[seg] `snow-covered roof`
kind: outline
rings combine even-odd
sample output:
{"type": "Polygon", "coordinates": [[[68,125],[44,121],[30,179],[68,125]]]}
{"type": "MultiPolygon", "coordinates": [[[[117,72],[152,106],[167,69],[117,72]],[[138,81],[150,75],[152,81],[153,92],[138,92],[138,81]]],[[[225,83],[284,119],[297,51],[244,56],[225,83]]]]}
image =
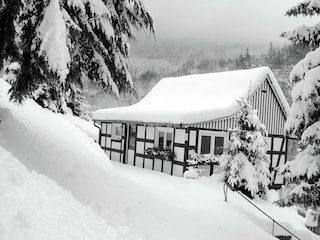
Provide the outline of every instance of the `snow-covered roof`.
{"type": "Polygon", "coordinates": [[[232,116],[237,111],[238,107],[236,100],[250,97],[261,83],[265,80],[268,74],[275,91],[286,113],[289,113],[289,106],[271,70],[267,67],[260,67],[251,69],[214,73],[190,75],[186,76],[165,78],[159,81],[149,93],[139,102],[130,106],[96,110],[93,115],[94,120],[103,121],[131,121],[151,123],[190,124],[232,116]]]}

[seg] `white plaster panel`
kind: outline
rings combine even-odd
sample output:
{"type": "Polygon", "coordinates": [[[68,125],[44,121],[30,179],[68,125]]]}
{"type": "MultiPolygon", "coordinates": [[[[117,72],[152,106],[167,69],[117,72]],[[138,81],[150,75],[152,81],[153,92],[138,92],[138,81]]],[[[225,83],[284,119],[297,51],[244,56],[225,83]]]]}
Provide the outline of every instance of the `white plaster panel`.
{"type": "Polygon", "coordinates": [[[111,148],[111,139],[112,138],[108,137],[106,139],[106,147],[111,148]]]}
{"type": "Polygon", "coordinates": [[[102,134],[106,134],[107,132],[107,124],[106,123],[102,123],[101,130],[101,131],[102,134]]]}
{"type": "Polygon", "coordinates": [[[161,172],[159,171],[161,171],[162,161],[163,160],[158,159],[154,159],[154,170],[161,172]]]}
{"type": "Polygon", "coordinates": [[[120,160],[120,153],[118,152],[111,151],[111,160],[113,161],[120,162],[121,158],[120,160]]]}
{"type": "Polygon", "coordinates": [[[128,152],[128,159],[127,162],[128,160],[128,165],[133,165],[134,161],[134,151],[129,149],[128,152]]]}
{"type": "Polygon", "coordinates": [[[136,153],[143,154],[144,154],[144,142],[138,141],[136,143],[136,153]]]}
{"type": "Polygon", "coordinates": [[[153,160],[148,158],[145,158],[145,161],[144,168],[151,170],[152,170],[153,164],[153,160]]]}
{"type": "Polygon", "coordinates": [[[173,175],[175,176],[182,177],[183,175],[183,166],[178,165],[174,164],[173,167],[173,175]]]}
{"type": "Polygon", "coordinates": [[[181,147],[176,147],[174,148],[175,158],[176,156],[175,160],[180,162],[184,162],[184,153],[185,149],[181,147]]]}
{"type": "Polygon", "coordinates": [[[271,150],[271,137],[267,137],[266,139],[267,143],[267,150],[271,150]]]}
{"type": "Polygon", "coordinates": [[[281,150],[281,146],[283,139],[281,138],[274,138],[274,140],[273,147],[274,151],[280,151],[281,150]]]}
{"type": "Polygon", "coordinates": [[[196,131],[190,131],[189,134],[190,134],[189,139],[189,145],[192,146],[196,146],[196,131]]]}
{"type": "Polygon", "coordinates": [[[175,143],[185,144],[183,143],[185,143],[185,130],[183,129],[176,129],[175,134],[175,143]]]}
{"type": "Polygon", "coordinates": [[[111,148],[114,149],[121,150],[121,142],[116,141],[112,141],[112,145],[111,148]]]}
{"type": "Polygon", "coordinates": [[[107,125],[107,134],[110,134],[111,136],[112,130],[112,125],[113,124],[109,123],[107,125]]]}
{"type": "Polygon", "coordinates": [[[106,151],[105,150],[106,154],[111,161],[110,152],[110,151],[106,151]]]}
{"type": "Polygon", "coordinates": [[[106,137],[105,136],[101,136],[101,145],[102,147],[106,147],[106,137]]]}
{"type": "Polygon", "coordinates": [[[137,138],[139,138],[144,139],[145,137],[145,126],[137,126],[137,138]]]}
{"type": "Polygon", "coordinates": [[[276,176],[274,184],[283,184],[284,179],[283,175],[278,175],[280,174],[276,175],[276,176]]]}
{"type": "Polygon", "coordinates": [[[163,170],[164,173],[171,174],[172,164],[172,162],[170,161],[164,161],[163,170]]]}
{"type": "Polygon", "coordinates": [[[136,165],[135,166],[142,168],[143,166],[143,158],[141,157],[136,157],[136,165]]]}
{"type": "Polygon", "coordinates": [[[146,138],[150,140],[154,140],[155,138],[155,127],[147,127],[146,132],[147,130],[146,134],[146,138]]]}

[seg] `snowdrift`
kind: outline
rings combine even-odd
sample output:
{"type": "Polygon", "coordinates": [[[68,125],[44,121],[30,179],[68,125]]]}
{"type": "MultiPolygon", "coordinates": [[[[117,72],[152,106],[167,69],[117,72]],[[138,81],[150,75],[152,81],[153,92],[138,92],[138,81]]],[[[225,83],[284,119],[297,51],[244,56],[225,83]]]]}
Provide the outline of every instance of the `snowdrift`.
{"type": "Polygon", "coordinates": [[[117,232],[109,226],[88,207],[84,207],[68,193],[51,180],[44,176],[34,172],[30,173],[22,164],[7,151],[0,146],[0,187],[1,191],[0,198],[0,211],[1,215],[0,222],[0,239],[4,240],[25,239],[41,240],[70,239],[97,239],[106,240],[116,238],[117,232]]]}

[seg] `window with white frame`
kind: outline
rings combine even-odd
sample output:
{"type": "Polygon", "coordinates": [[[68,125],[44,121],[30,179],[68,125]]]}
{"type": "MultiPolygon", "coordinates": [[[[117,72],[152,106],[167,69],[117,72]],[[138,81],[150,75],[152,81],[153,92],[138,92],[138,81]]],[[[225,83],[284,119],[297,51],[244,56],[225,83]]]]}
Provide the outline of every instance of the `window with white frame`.
{"type": "Polygon", "coordinates": [[[173,148],[173,129],[171,128],[160,127],[156,129],[155,143],[155,147],[161,150],[172,150],[173,148]]]}
{"type": "Polygon", "coordinates": [[[223,150],[226,145],[228,134],[224,132],[210,131],[204,130],[200,130],[199,132],[198,149],[198,153],[201,154],[213,153],[216,155],[221,155],[223,152],[223,150]]]}

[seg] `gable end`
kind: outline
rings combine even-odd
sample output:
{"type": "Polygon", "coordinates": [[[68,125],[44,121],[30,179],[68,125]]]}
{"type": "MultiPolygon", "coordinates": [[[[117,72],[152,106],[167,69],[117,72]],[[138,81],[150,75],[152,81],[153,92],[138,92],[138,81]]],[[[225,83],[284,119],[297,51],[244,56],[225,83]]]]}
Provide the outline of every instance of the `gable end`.
{"type": "Polygon", "coordinates": [[[284,129],[284,125],[287,117],[285,111],[273,86],[269,76],[267,75],[265,78],[253,93],[250,98],[251,105],[258,111],[258,116],[262,123],[266,125],[267,130],[269,134],[283,135],[284,129]]]}

